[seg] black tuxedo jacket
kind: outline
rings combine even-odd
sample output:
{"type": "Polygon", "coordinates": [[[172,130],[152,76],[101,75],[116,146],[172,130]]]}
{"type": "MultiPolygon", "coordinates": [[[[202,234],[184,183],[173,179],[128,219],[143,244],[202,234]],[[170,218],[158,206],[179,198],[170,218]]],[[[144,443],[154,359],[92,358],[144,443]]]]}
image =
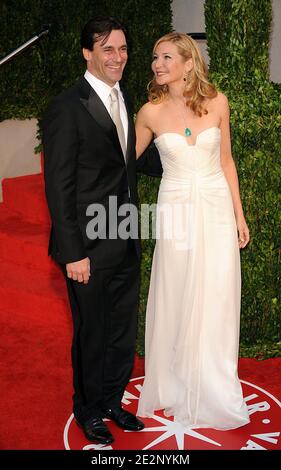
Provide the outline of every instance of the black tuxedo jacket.
{"type": "MultiPolygon", "coordinates": [[[[46,195],[52,221],[52,227],[49,246],[49,252],[56,261],[63,264],[80,260],[89,256],[97,268],[109,267],[119,264],[124,257],[128,241],[120,239],[89,239],[86,232],[87,223],[94,217],[86,215],[87,207],[94,203],[101,203],[105,208],[108,216],[109,196],[116,196],[118,207],[125,201],[137,205],[135,139],[135,130],[126,95],[122,90],[128,114],[128,133],[126,165],[119,141],[115,125],[99,97],[83,76],[75,85],[58,96],[52,103],[45,114],[43,121],[44,170],[46,195]]],[[[134,240],[138,256],[140,252],[139,240],[134,240]]]]}

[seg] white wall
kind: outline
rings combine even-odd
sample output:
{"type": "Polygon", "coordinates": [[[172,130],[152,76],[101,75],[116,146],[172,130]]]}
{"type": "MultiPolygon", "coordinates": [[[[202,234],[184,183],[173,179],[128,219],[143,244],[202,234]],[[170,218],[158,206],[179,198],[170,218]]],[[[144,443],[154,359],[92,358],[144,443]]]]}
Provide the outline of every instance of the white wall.
{"type": "Polygon", "coordinates": [[[271,27],[272,28],[271,35],[270,58],[270,79],[277,83],[281,83],[281,0],[272,0],[273,12],[273,19],[271,27]]]}
{"type": "MultiPolygon", "coordinates": [[[[205,32],[204,7],[204,0],[173,0],[172,4],[173,22],[173,27],[176,31],[188,33],[199,32],[205,32]]],[[[206,40],[201,40],[196,42],[200,48],[204,58],[207,64],[209,63],[209,57],[207,51],[206,40]]]]}
{"type": "Polygon", "coordinates": [[[37,120],[35,119],[21,121],[17,120],[6,120],[0,123],[0,201],[2,201],[2,179],[6,177],[10,177],[33,174],[41,172],[40,156],[34,153],[34,149],[38,142],[36,138],[37,126],[37,120]]]}
{"type": "MultiPolygon", "coordinates": [[[[204,0],[173,0],[172,4],[173,16],[173,28],[178,31],[189,33],[194,32],[205,32],[204,13],[204,0]]],[[[281,83],[281,55],[280,51],[281,47],[281,0],[272,0],[273,14],[271,41],[269,54],[270,56],[270,66],[269,70],[270,74],[270,79],[275,82],[281,83]]],[[[209,62],[205,41],[197,41],[200,47],[207,63],[209,62]]]]}

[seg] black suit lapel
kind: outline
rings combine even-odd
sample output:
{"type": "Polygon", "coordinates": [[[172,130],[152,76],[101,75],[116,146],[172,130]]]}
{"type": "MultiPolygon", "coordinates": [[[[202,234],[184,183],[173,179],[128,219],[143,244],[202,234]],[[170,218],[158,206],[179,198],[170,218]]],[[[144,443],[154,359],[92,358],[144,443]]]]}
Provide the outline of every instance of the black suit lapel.
{"type": "Polygon", "coordinates": [[[120,155],[120,157],[124,159],[122,149],[119,140],[116,128],[106,108],[101,100],[97,94],[92,88],[89,84],[86,79],[83,78],[81,81],[80,96],[81,94],[80,100],[83,105],[87,110],[92,117],[99,125],[108,136],[112,140],[116,146],[120,155]]]}

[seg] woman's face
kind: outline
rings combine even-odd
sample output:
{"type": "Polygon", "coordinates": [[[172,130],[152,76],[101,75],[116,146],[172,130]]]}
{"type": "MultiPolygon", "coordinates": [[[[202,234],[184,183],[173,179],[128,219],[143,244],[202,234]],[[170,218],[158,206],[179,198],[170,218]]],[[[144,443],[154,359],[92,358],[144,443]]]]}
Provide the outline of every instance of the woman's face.
{"type": "Polygon", "coordinates": [[[183,86],[183,79],[185,75],[192,67],[192,59],[185,61],[183,57],[179,54],[178,49],[176,45],[168,41],[164,41],[157,46],[153,56],[152,67],[155,77],[156,81],[158,85],[167,85],[178,82],[183,86]]]}

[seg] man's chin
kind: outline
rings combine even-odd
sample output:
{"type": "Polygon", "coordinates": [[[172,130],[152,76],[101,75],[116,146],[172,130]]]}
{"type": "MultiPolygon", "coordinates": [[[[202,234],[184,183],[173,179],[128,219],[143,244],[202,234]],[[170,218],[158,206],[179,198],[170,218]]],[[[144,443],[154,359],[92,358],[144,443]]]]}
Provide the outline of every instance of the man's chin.
{"type": "Polygon", "coordinates": [[[121,80],[122,78],[122,73],[118,73],[120,74],[112,74],[110,78],[112,83],[115,83],[121,80]]]}

